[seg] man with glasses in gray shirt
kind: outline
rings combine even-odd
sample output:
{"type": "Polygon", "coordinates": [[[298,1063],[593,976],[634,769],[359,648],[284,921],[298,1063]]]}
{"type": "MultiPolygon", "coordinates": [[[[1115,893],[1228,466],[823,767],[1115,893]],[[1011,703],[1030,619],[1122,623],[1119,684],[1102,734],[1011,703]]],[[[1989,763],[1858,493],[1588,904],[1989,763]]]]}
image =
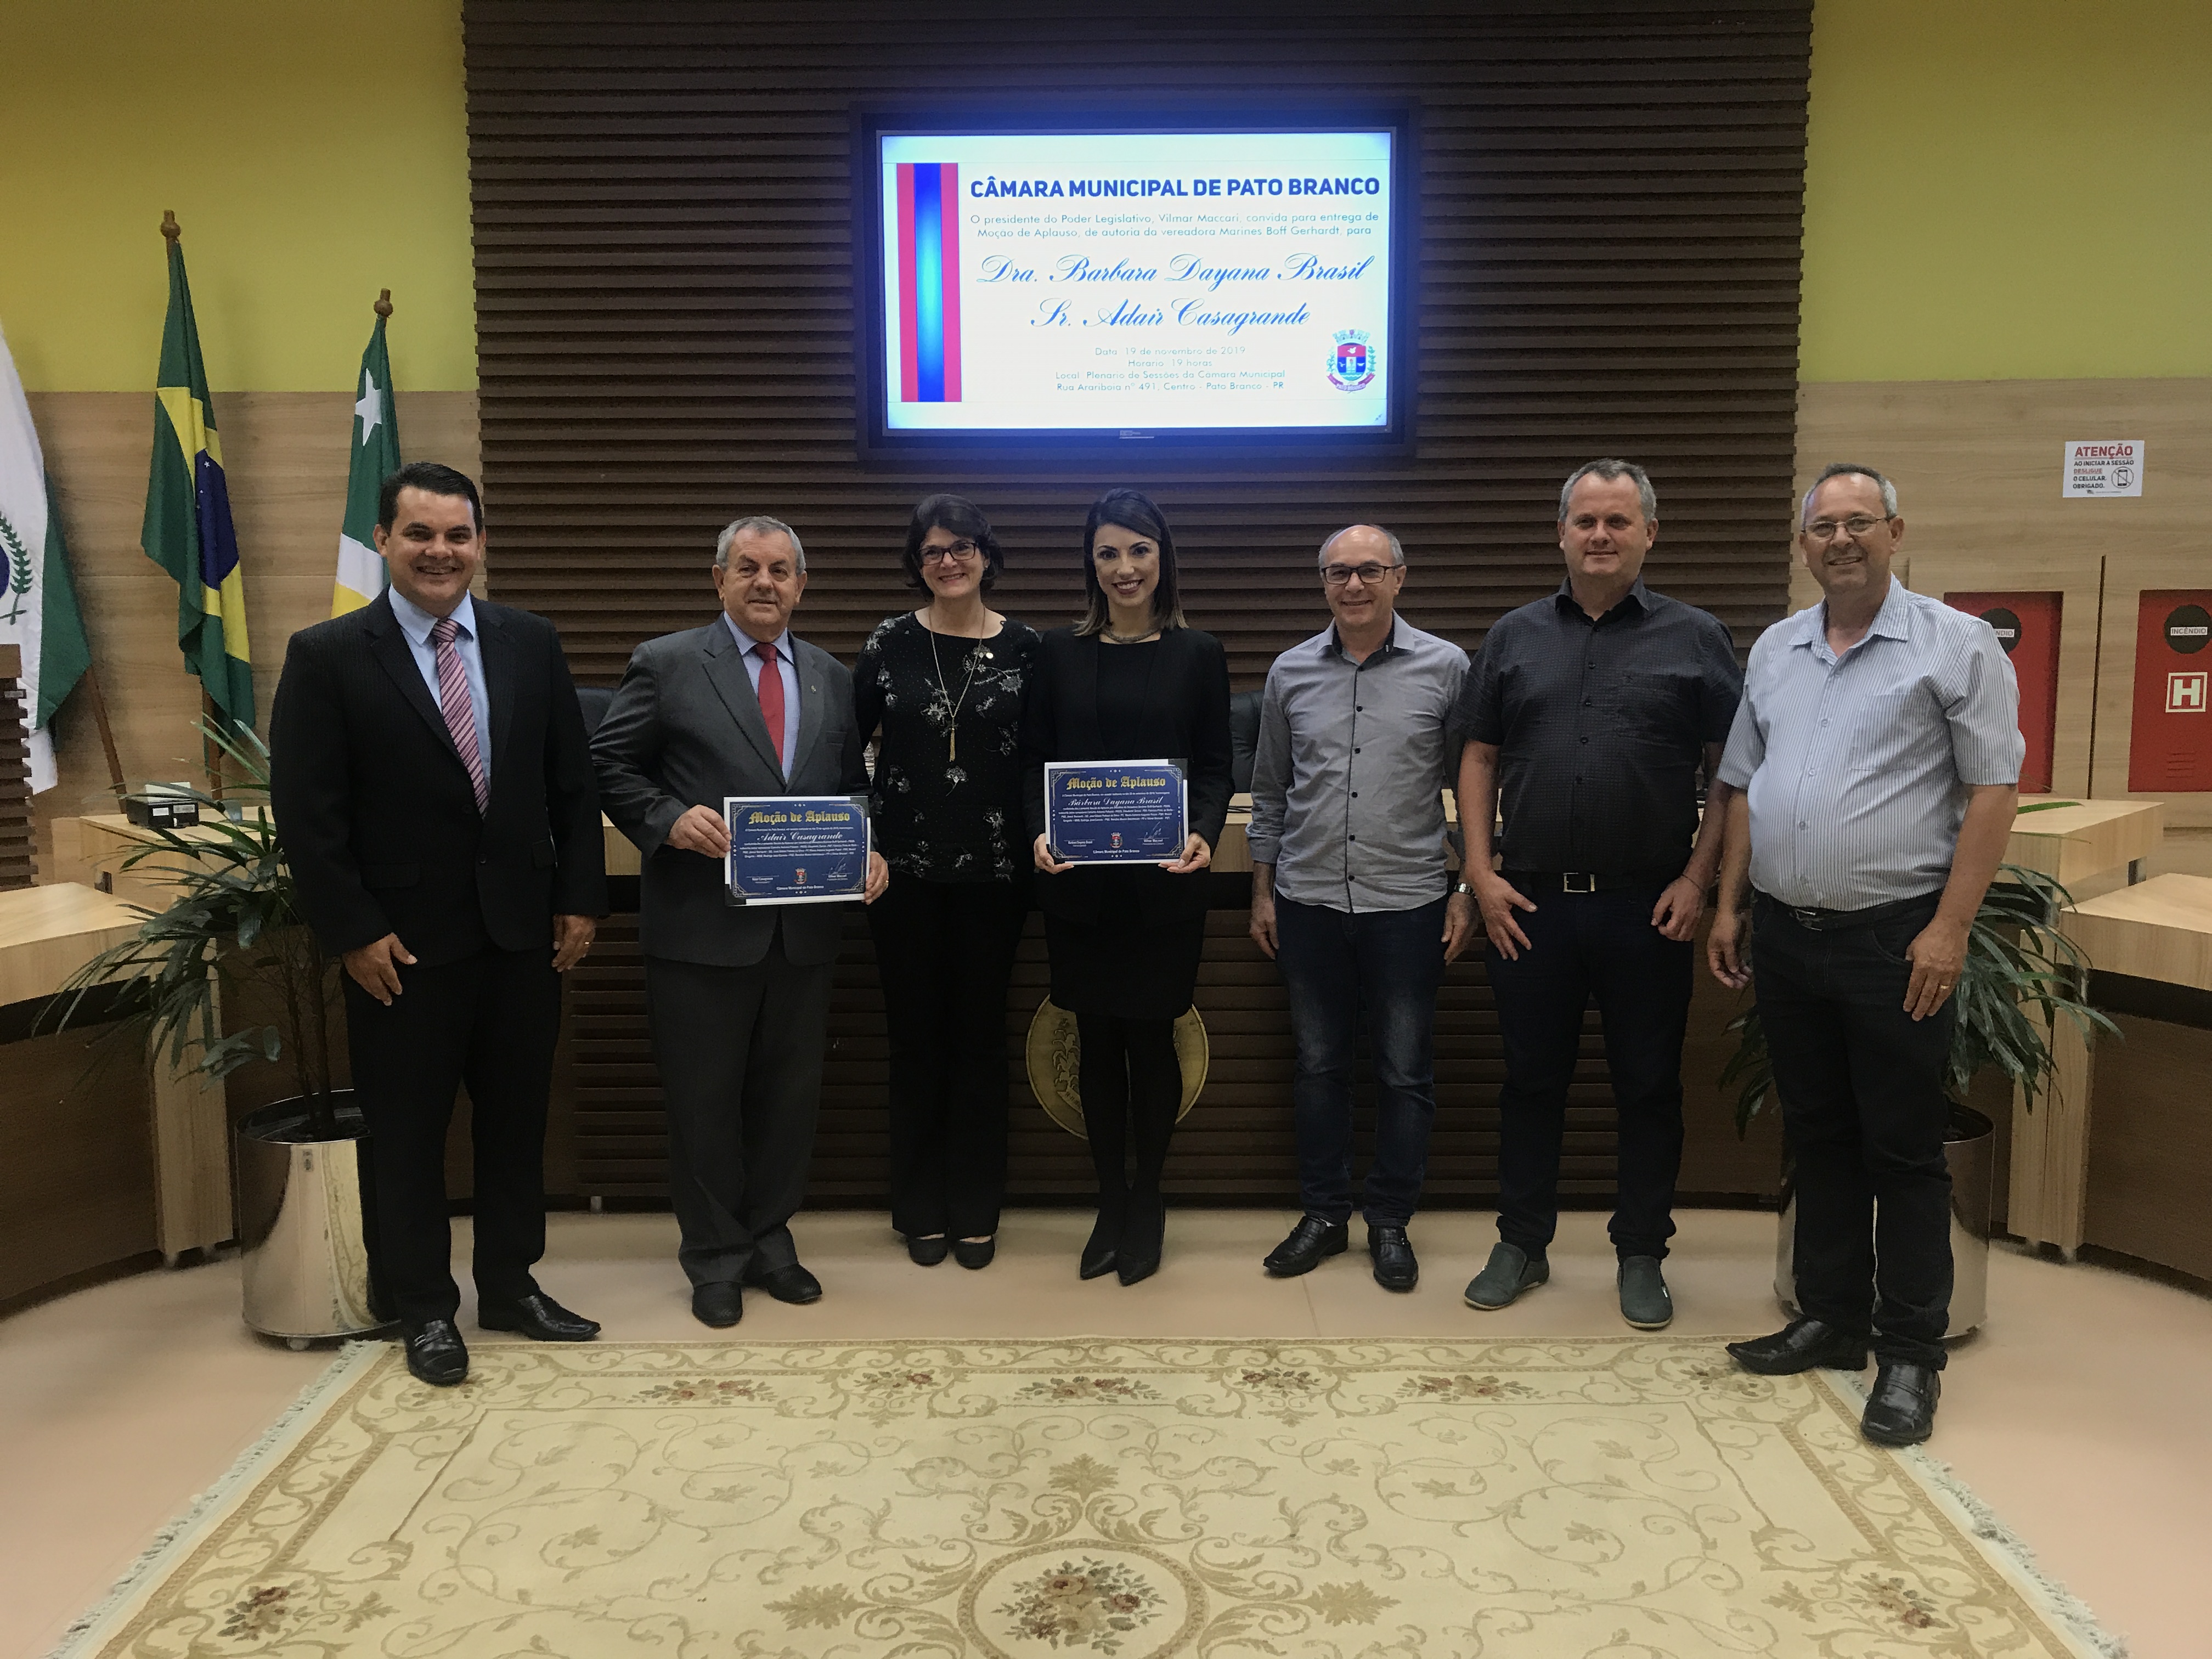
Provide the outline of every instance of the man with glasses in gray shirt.
{"type": "Polygon", "coordinates": [[[1364,1013],[1378,1092],[1375,1152],[1361,1196],[1374,1277],[1386,1290],[1411,1291],[1419,1269],[1407,1232],[1423,1182],[1434,1108],[1433,1036],[1436,998],[1443,969],[1474,938],[1474,908],[1464,888],[1449,895],[1442,790],[1450,782],[1450,718],[1469,662],[1460,647],[1408,625],[1394,610],[1406,575],[1398,538],[1374,526],[1354,526],[1334,534],[1320,549],[1320,572],[1334,626],[1279,656],[1267,675],[1253,778],[1251,938],[1278,963],[1286,987],[1297,1053],[1293,1096],[1304,1215],[1263,1265],[1278,1278],[1304,1273],[1346,1248],[1352,1206],[1352,1069],[1356,1031],[1364,1013]]]}
{"type": "Polygon", "coordinates": [[[2023,748],[2014,672],[1988,623],[1905,588],[1890,569],[1905,531],[1893,485],[1869,466],[1837,463],[1825,469],[1802,501],[1801,549],[1825,601],[1769,628],[1755,645],[1719,777],[1731,787],[1723,873],[1707,956],[1717,978],[1735,988],[1752,981],[1796,1173],[1794,1261],[1802,1316],[1777,1334],[1728,1346],[1739,1364],[1761,1375],[1863,1367],[1870,1343],[1879,1368],[1862,1420],[1866,1438],[1888,1446],[1917,1443],[1933,1431],[1953,1277],[1945,1090],[1970,927],[2000,864],[2014,818],[2023,748]]]}

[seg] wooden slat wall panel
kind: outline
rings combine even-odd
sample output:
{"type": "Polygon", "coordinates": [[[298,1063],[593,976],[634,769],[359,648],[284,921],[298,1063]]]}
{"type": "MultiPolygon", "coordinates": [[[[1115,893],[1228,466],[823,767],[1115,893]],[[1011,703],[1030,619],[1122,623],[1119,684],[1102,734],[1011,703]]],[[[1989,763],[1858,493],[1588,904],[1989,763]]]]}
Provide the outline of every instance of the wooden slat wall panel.
{"type": "MultiPolygon", "coordinates": [[[[1623,453],[1649,466],[1662,497],[1653,585],[1715,611],[1744,646],[1784,610],[1792,456],[1809,3],[1319,7],[1121,6],[1107,21],[1001,0],[939,4],[471,0],[465,5],[486,492],[497,546],[493,593],[557,620],[581,681],[611,684],[638,641],[702,619],[713,532],[739,512],[770,512],[799,527],[811,573],[802,631],[848,659],[878,619],[907,605],[894,557],[910,502],[935,488],[971,494],[991,514],[1011,555],[997,602],[1042,627],[1072,614],[1084,507],[1109,483],[1149,487],[1176,526],[1189,616],[1224,641],[1240,687],[1323,619],[1309,562],[1328,531],[1370,518],[1399,532],[1410,556],[1408,617],[1474,649],[1494,618],[1558,581],[1553,508],[1560,477],[1593,454],[1623,453]],[[1116,471],[985,465],[918,473],[863,471],[857,462],[848,123],[854,106],[951,92],[1038,101],[1110,93],[1200,107],[1214,94],[1415,98],[1423,107],[1418,453],[1406,462],[1231,471],[1155,449],[1116,471]]],[[[1281,1199],[1293,1189],[1285,1106],[1289,1044],[1279,985],[1221,912],[1199,996],[1218,1044],[1213,1079],[1176,1158],[1186,1194],[1281,1199]]],[[[586,1191],[657,1194],[663,1139],[635,967],[611,927],[578,990],[579,1172],[586,1191]]],[[[881,1036],[865,938],[858,925],[841,976],[816,1191],[825,1202],[881,1197],[881,1036]]],[[[1495,1027],[1480,967],[1458,969],[1440,1011],[1440,1115],[1431,1191],[1448,1201],[1494,1191],[1495,1027]]],[[[1085,1190],[1079,1146],[1041,1125],[1019,1087],[1013,1185],[1036,1196],[1085,1190]]],[[[1612,1145],[1590,1081],[1570,1146],[1569,1184],[1601,1193],[1612,1145]]],[[[1041,942],[1030,940],[1009,1018],[1024,1021],[1042,987],[1041,942]]]]}
{"type": "Polygon", "coordinates": [[[23,722],[25,696],[23,682],[15,677],[19,666],[15,647],[6,647],[6,661],[0,663],[0,890],[29,887],[35,883],[34,840],[31,805],[27,737],[23,722]]]}
{"type": "MultiPolygon", "coordinates": [[[[1285,994],[1273,967],[1247,939],[1243,910],[1212,912],[1199,996],[1212,1044],[1208,1086],[1177,1132],[1168,1189],[1183,1197],[1278,1202],[1297,1188],[1288,1103],[1290,1073],[1285,994]]],[[[570,1006],[576,1062],[576,1157],[585,1190],[610,1197],[655,1198],[665,1193],[666,1137],[647,1036],[635,918],[621,915],[603,925],[588,964],[576,971],[570,1006]]],[[[878,1201],[884,1191],[886,1053],[873,952],[864,923],[852,920],[836,978],[811,1203],[847,1205],[878,1201]]],[[[1432,1143],[1429,1199],[1446,1204],[1493,1198],[1498,1086],[1503,1077],[1501,1043],[1480,963],[1469,957],[1449,970],[1439,1005],[1437,1044],[1439,1109],[1432,1143]]],[[[1019,1077],[1021,1042],[1046,991],[1048,975],[1041,923],[1032,917],[1022,944],[1007,1007],[1007,1029],[1017,1061],[1009,1157],[1016,1201],[1078,1200],[1094,1190],[1085,1145],[1052,1124],[1019,1077]]],[[[1613,1133],[1593,1014],[1588,1050],[1571,1096],[1560,1190],[1568,1197],[1610,1194],[1613,1133]]],[[[1358,1155],[1364,1161],[1372,1129],[1363,1078],[1358,1155]]]]}

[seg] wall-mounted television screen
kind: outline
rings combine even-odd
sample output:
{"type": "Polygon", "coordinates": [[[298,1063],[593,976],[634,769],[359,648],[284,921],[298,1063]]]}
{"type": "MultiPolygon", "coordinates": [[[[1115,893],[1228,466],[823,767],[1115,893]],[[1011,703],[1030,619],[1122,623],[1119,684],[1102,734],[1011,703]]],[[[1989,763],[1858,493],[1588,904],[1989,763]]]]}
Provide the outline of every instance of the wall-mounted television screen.
{"type": "Polygon", "coordinates": [[[855,286],[872,327],[864,445],[886,450],[1138,438],[1393,444],[1404,442],[1411,363],[1401,215],[1407,136],[1404,123],[1166,130],[988,130],[884,117],[862,118],[863,262],[855,286]]]}

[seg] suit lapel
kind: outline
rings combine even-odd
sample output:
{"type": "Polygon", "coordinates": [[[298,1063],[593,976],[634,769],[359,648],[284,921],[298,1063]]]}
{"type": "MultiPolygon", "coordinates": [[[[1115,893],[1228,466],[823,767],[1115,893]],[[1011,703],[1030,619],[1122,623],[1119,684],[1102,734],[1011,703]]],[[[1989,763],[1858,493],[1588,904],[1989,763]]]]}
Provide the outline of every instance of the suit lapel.
{"type": "Polygon", "coordinates": [[[461,763],[441,709],[431,696],[409,641],[392,611],[388,593],[379,596],[369,607],[370,651],[405,699],[423,720],[444,749],[461,763]]]}
{"type": "Polygon", "coordinates": [[[472,608],[477,625],[477,641],[483,667],[489,703],[490,748],[489,776],[495,780],[500,775],[513,723],[518,672],[514,639],[496,613],[483,603],[476,603],[472,608]]]}
{"type": "Polygon", "coordinates": [[[741,653],[726,622],[720,620],[709,625],[704,649],[704,668],[709,681],[740,731],[771,771],[780,777],[783,775],[741,653]]]}
{"type": "Polygon", "coordinates": [[[797,680],[800,688],[799,720],[790,776],[797,777],[800,757],[810,756],[824,725],[824,694],[818,661],[809,661],[814,654],[793,637],[793,647],[797,680]]]}

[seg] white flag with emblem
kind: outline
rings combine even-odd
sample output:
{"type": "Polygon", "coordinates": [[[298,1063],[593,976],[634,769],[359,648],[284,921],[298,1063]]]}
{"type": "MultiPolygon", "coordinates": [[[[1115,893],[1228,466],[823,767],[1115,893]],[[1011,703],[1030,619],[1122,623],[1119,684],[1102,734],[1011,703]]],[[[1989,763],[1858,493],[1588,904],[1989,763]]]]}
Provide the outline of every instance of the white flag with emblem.
{"type": "Polygon", "coordinates": [[[31,787],[34,794],[54,786],[57,775],[49,719],[86,670],[90,656],[70,577],[59,520],[27,400],[3,334],[0,336],[0,643],[20,646],[31,787]]]}

